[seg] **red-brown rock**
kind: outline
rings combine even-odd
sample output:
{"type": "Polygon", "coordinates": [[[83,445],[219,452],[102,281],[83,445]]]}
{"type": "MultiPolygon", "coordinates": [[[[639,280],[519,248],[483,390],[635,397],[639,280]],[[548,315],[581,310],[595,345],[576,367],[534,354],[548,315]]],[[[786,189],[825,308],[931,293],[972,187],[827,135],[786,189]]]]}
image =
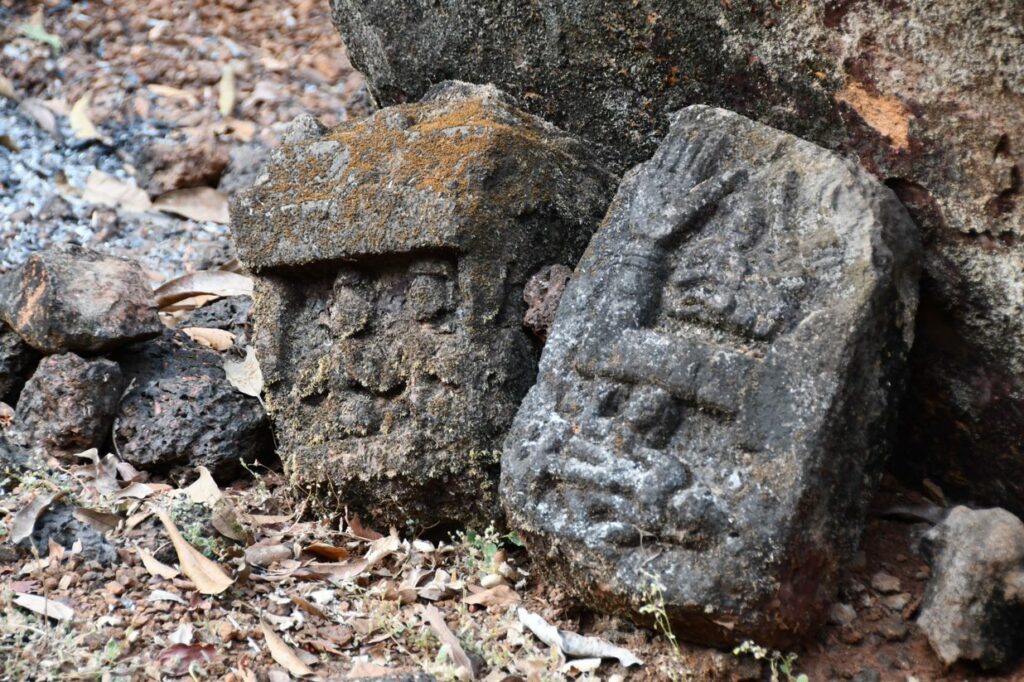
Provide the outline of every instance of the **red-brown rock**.
{"type": "Polygon", "coordinates": [[[141,267],[134,262],[98,253],[76,245],[36,253],[22,266],[0,278],[0,316],[26,343],[45,354],[72,352],[87,354],[103,352],[134,341],[155,336],[163,329],[151,291],[141,267]]]}

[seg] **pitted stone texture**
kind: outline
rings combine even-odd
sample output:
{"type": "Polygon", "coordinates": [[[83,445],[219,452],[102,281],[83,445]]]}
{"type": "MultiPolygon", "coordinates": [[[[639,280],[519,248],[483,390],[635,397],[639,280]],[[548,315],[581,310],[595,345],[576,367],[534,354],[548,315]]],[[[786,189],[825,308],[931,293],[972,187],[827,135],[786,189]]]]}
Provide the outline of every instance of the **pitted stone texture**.
{"type": "Polygon", "coordinates": [[[114,428],[114,438],[122,458],[140,469],[192,473],[197,466],[205,466],[218,477],[229,477],[241,469],[240,461],[266,460],[273,450],[268,418],[258,399],[241,393],[227,380],[223,367],[225,355],[201,346],[182,333],[167,332],[159,338],[130,346],[117,355],[130,386],[121,402],[114,428]]]}
{"type": "Polygon", "coordinates": [[[93,447],[102,448],[106,444],[124,385],[122,372],[116,363],[105,359],[86,360],[72,353],[48,356],[41,360],[33,375],[25,385],[15,411],[13,433],[17,441],[29,448],[40,448],[55,454],[68,454],[83,451],[93,447]]]}
{"type": "Polygon", "coordinates": [[[916,306],[918,245],[915,229],[895,196],[856,166],[810,143],[722,110],[696,106],[677,113],[669,135],[652,160],[628,174],[565,293],[540,364],[538,382],[526,397],[505,444],[501,493],[510,524],[521,531],[538,558],[535,566],[592,606],[635,614],[650,598],[645,589],[658,580],[679,636],[716,645],[750,639],[774,646],[789,645],[825,617],[839,571],[858,541],[863,512],[887,453],[916,306]]]}
{"type": "Polygon", "coordinates": [[[693,103],[730,109],[854,158],[897,193],[925,234],[926,260],[906,426],[905,464],[909,481],[930,476],[950,492],[1024,514],[1024,305],[1024,3],[1019,0],[833,0],[817,2],[747,2],[703,0],[539,0],[530,3],[499,0],[332,0],[335,21],[351,58],[381,106],[415,99],[441,77],[492,83],[510,93],[522,107],[597,145],[616,171],[648,158],[667,127],[668,113],[693,103]]]}
{"type": "Polygon", "coordinates": [[[102,254],[77,246],[67,246],[34,254],[19,268],[0,278],[0,317],[28,344],[45,354],[72,352],[87,354],[104,352],[137,340],[158,335],[162,329],[152,291],[140,266],[134,262],[102,254]]]}
{"type": "Polygon", "coordinates": [[[1024,656],[1024,522],[1004,509],[973,510],[962,506],[953,509],[943,523],[930,530],[923,539],[922,547],[931,567],[932,575],[925,594],[918,622],[940,659],[947,665],[960,661],[972,661],[988,669],[1004,668],[1024,656]]]}
{"type": "Polygon", "coordinates": [[[527,281],[523,296],[528,307],[523,320],[524,326],[532,331],[538,338],[545,340],[554,321],[558,306],[566,286],[572,275],[572,269],[562,264],[545,265],[527,281]]]}
{"type": "Polygon", "coordinates": [[[16,398],[24,384],[33,371],[39,359],[39,353],[23,342],[19,336],[4,323],[0,321],[0,401],[12,404],[16,402],[16,398]]]}
{"type": "Polygon", "coordinates": [[[382,527],[408,523],[485,523],[501,513],[496,494],[501,442],[521,399],[534,380],[539,350],[523,326],[525,281],[546,263],[576,263],[612,195],[612,180],[575,138],[510,107],[494,88],[455,83],[438,88],[421,103],[390,108],[364,120],[327,131],[308,118],[299,119],[254,186],[233,205],[233,228],[241,259],[257,273],[253,336],[264,372],[267,403],[287,469],[297,483],[336,491],[337,499],[382,527]]]}

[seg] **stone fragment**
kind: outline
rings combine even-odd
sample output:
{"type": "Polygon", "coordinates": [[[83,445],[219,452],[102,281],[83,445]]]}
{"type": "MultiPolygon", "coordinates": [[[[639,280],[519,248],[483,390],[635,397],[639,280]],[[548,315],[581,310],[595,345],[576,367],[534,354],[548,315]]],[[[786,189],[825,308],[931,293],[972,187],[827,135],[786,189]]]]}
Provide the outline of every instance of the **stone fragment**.
{"type": "Polygon", "coordinates": [[[197,466],[205,466],[217,477],[231,476],[240,468],[240,462],[267,458],[274,451],[266,414],[258,399],[241,393],[227,381],[223,367],[226,354],[200,346],[182,333],[168,332],[159,338],[128,347],[116,355],[131,386],[121,401],[113,433],[121,457],[140,469],[192,473],[197,466]]]}
{"type": "Polygon", "coordinates": [[[49,541],[52,541],[68,550],[72,548],[76,541],[81,543],[81,556],[84,561],[95,561],[104,567],[112,566],[118,558],[116,550],[96,528],[74,517],[74,509],[58,501],[50,506],[38,520],[30,537],[30,541],[40,556],[47,556],[49,552],[49,541]]]}
{"type": "Polygon", "coordinates": [[[258,176],[263,164],[267,158],[269,151],[267,147],[258,143],[253,143],[248,145],[234,146],[230,152],[230,162],[220,180],[217,188],[227,194],[232,195],[250,187],[258,176]]]}
{"type": "Polygon", "coordinates": [[[247,331],[252,300],[249,296],[233,296],[220,299],[196,309],[190,313],[180,322],[175,326],[179,329],[190,327],[201,327],[225,330],[235,335],[235,345],[241,348],[246,345],[247,331]]]}
{"type": "Polygon", "coordinates": [[[727,108],[859,159],[863,167],[891,186],[923,229],[927,250],[907,412],[903,465],[915,483],[928,474],[951,492],[1024,514],[1024,335],[1024,133],[1024,2],[1013,0],[750,2],[699,0],[540,0],[534,3],[493,0],[451,0],[438,4],[390,0],[332,0],[334,18],[353,64],[365,75],[370,91],[382,106],[416,99],[438,80],[449,78],[491,83],[511,94],[519,106],[593,142],[616,171],[648,158],[667,128],[668,114],[692,103],[727,108]]]}
{"type": "Polygon", "coordinates": [[[654,158],[628,174],[566,290],[540,364],[538,381],[524,400],[505,445],[502,467],[503,502],[509,518],[538,558],[535,568],[593,607],[638,615],[655,580],[662,585],[666,611],[680,637],[718,645],[752,639],[775,648],[793,643],[826,617],[841,570],[856,548],[866,505],[888,450],[916,308],[918,242],[914,227],[892,193],[854,165],[810,143],[719,109],[696,106],[681,111],[654,158]]]}
{"type": "Polygon", "coordinates": [[[206,186],[216,187],[230,160],[227,148],[210,135],[210,137],[164,142],[154,142],[144,149],[138,164],[140,185],[153,197],[178,189],[206,186]]]}
{"type": "Polygon", "coordinates": [[[121,371],[116,363],[105,359],[86,360],[70,352],[43,358],[24,388],[17,404],[12,432],[15,439],[25,446],[33,449],[38,447],[57,454],[68,454],[105,446],[125,383],[121,371]]]}
{"type": "Polygon", "coordinates": [[[856,618],[857,614],[854,608],[849,604],[837,602],[830,607],[828,618],[829,622],[837,625],[844,626],[851,624],[856,618]]]}
{"type": "Polygon", "coordinates": [[[524,300],[528,306],[522,323],[542,340],[546,338],[549,330],[554,321],[558,305],[572,274],[572,269],[562,264],[546,265],[528,280],[524,289],[524,300]]]}
{"type": "Polygon", "coordinates": [[[0,318],[28,344],[45,354],[72,352],[87,354],[103,352],[137,340],[158,335],[162,329],[150,287],[141,268],[134,262],[102,254],[77,246],[67,246],[33,254],[21,267],[0,277],[0,318]]]}
{"type": "Polygon", "coordinates": [[[24,384],[33,371],[39,359],[39,353],[23,342],[19,336],[4,323],[0,321],[0,401],[14,404],[24,384]]]}
{"type": "Polygon", "coordinates": [[[525,281],[545,263],[576,263],[611,197],[612,180],[578,140],[509,106],[494,87],[451,83],[436,89],[420,103],[394,107],[327,131],[309,116],[298,118],[254,185],[234,202],[232,227],[240,258],[257,276],[252,332],[266,383],[266,399],[286,468],[295,483],[336,491],[340,501],[379,527],[460,522],[481,527],[501,513],[496,494],[501,442],[523,395],[534,381],[539,349],[523,326],[525,281]]]}
{"type": "Polygon", "coordinates": [[[933,528],[925,535],[922,548],[932,570],[932,577],[926,589],[918,622],[939,658],[948,666],[957,661],[972,661],[987,669],[1007,668],[1024,655],[1024,522],[1004,509],[973,510],[960,506],[954,508],[943,523],[933,528]]]}
{"type": "Polygon", "coordinates": [[[880,593],[885,594],[893,594],[899,592],[901,586],[900,581],[897,577],[890,574],[884,571],[879,571],[874,574],[871,579],[871,584],[874,589],[880,593]]]}

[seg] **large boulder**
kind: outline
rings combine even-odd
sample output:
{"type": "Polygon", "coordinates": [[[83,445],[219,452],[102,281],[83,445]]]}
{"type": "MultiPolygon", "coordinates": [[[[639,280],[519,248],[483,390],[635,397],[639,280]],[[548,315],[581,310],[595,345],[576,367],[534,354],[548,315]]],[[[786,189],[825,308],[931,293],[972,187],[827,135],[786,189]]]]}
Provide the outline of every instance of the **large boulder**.
{"type": "Polygon", "coordinates": [[[224,368],[226,355],[199,345],[182,333],[169,331],[159,338],[130,346],[117,355],[129,386],[120,404],[113,430],[114,441],[122,458],[141,469],[191,474],[197,466],[205,466],[219,478],[228,477],[240,471],[242,463],[266,459],[274,451],[269,422],[259,399],[242,393],[227,379],[224,368]]]}
{"type": "Polygon", "coordinates": [[[163,330],[152,291],[140,266],[134,262],[71,245],[33,254],[22,266],[0,277],[0,319],[12,328],[26,343],[44,354],[71,352],[89,354],[104,352],[137,340],[157,336],[163,330]]]}
{"type": "Polygon", "coordinates": [[[500,513],[496,492],[501,442],[520,401],[534,381],[539,344],[523,327],[525,282],[545,264],[574,264],[604,213],[614,182],[578,140],[514,108],[492,87],[450,83],[432,92],[420,103],[394,107],[327,132],[309,117],[298,119],[253,186],[233,204],[232,226],[240,258],[257,275],[252,331],[266,382],[266,399],[286,468],[296,483],[336,491],[339,501],[378,524],[486,522],[500,513]]]}
{"type": "Polygon", "coordinates": [[[54,454],[70,454],[93,448],[102,448],[107,442],[112,424],[125,384],[121,370],[116,363],[105,359],[84,359],[72,353],[44,357],[24,387],[16,408],[12,432],[16,439],[26,447],[39,448],[54,454]]]}
{"type": "Polygon", "coordinates": [[[528,3],[497,0],[332,0],[334,16],[354,65],[365,73],[370,90],[383,106],[416,99],[436,81],[447,78],[493,83],[512,94],[519,106],[595,143],[616,171],[649,157],[666,128],[668,113],[695,102],[723,107],[801,136],[855,159],[896,191],[924,232],[927,250],[906,437],[908,473],[933,476],[949,490],[1024,513],[1024,315],[1024,193],[1024,4],[1018,0],[834,0],[827,2],[770,2],[766,0],[540,0],[528,3]]]}
{"type": "Polygon", "coordinates": [[[1006,668],[1024,656],[1024,522],[1004,509],[973,510],[960,506],[953,509],[943,523],[930,530],[923,539],[922,547],[931,567],[932,575],[924,597],[918,622],[939,658],[948,666],[958,661],[974,662],[987,669],[1006,668]]]}
{"type": "Polygon", "coordinates": [[[639,615],[659,584],[667,613],[680,637],[718,645],[750,639],[774,647],[789,646],[826,615],[843,563],[857,545],[865,509],[890,446],[916,308],[919,244],[914,226],[895,196],[856,165],[805,141],[720,109],[696,106],[680,111],[655,158],[627,174],[603,224],[584,254],[562,300],[540,364],[538,381],[524,400],[505,443],[501,489],[510,524],[522,533],[537,559],[533,566],[593,607],[639,615]]]}

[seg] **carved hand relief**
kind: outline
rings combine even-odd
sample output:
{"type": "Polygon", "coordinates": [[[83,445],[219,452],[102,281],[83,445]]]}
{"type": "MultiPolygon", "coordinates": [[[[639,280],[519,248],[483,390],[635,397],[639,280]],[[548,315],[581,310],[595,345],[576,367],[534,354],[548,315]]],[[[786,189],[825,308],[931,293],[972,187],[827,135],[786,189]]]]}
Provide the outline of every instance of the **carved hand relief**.
{"type": "Polygon", "coordinates": [[[883,372],[896,372],[907,345],[898,328],[913,309],[913,228],[891,194],[827,152],[727,112],[694,106],[652,160],[627,175],[610,212],[569,284],[542,358],[538,383],[523,402],[506,445],[502,476],[506,508],[513,521],[536,545],[557,547],[578,566],[608,565],[610,572],[579,584],[604,586],[586,597],[620,604],[639,598],[642,579],[649,572],[661,577],[675,610],[737,608],[733,569],[742,562],[763,580],[739,604],[771,599],[769,586],[785,584],[785,549],[798,527],[823,529],[821,554],[804,553],[811,566],[850,548],[853,524],[824,510],[857,519],[863,501],[851,489],[877,472],[879,434],[893,383],[883,372]]]}

